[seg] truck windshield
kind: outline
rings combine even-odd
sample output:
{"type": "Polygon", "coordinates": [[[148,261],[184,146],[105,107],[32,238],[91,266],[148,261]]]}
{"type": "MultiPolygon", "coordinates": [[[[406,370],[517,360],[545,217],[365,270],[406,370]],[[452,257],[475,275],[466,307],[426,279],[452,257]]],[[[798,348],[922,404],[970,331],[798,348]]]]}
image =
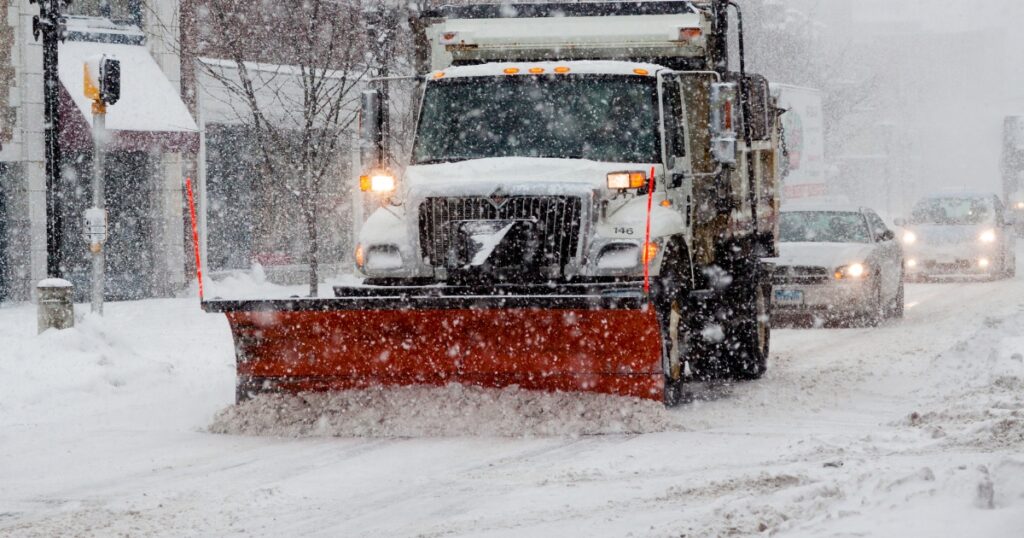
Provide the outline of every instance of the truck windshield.
{"type": "Polygon", "coordinates": [[[654,78],[627,76],[610,76],[560,75],[556,76],[514,76],[457,78],[429,83],[425,94],[413,159],[418,164],[507,156],[588,159],[598,161],[632,163],[652,163],[660,160],[660,147],[657,126],[657,94],[654,78]]]}
{"type": "Polygon", "coordinates": [[[781,242],[854,243],[870,243],[870,236],[864,215],[854,212],[816,211],[781,212],[779,238],[781,242]]]}

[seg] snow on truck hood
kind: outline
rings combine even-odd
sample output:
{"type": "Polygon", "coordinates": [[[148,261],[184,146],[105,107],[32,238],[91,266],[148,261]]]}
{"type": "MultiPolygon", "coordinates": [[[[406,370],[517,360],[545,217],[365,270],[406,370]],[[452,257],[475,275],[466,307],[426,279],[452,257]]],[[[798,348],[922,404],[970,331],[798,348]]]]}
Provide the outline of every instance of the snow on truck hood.
{"type": "Polygon", "coordinates": [[[424,165],[411,165],[406,169],[402,182],[409,191],[419,193],[444,192],[458,192],[464,194],[490,194],[499,187],[507,194],[538,194],[538,185],[542,185],[544,193],[580,192],[606,188],[607,173],[619,171],[643,171],[648,174],[652,165],[660,172],[661,165],[626,163],[610,163],[579,159],[502,157],[469,160],[456,162],[424,165]]]}
{"type": "Polygon", "coordinates": [[[825,267],[831,270],[841,266],[853,263],[863,263],[872,250],[872,245],[864,243],[834,243],[812,242],[782,242],[779,248],[780,256],[772,261],[781,266],[806,266],[825,267]]]}

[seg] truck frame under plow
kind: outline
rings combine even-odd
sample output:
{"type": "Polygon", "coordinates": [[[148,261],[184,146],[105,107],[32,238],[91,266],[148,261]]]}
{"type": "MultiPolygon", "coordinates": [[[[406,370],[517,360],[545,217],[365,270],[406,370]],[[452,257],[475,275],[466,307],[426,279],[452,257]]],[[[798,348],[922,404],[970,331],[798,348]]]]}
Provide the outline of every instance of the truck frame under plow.
{"type": "Polygon", "coordinates": [[[612,289],[599,294],[543,287],[544,295],[503,288],[500,294],[479,295],[468,289],[436,288],[353,287],[336,289],[337,298],[240,301],[213,300],[202,303],[205,311],[226,313],[234,339],[237,364],[237,399],[241,401],[263,392],[330,391],[385,386],[464,384],[496,388],[514,386],[534,390],[601,393],[657,400],[664,399],[663,341],[657,314],[646,298],[637,292],[622,296],[612,289]]]}

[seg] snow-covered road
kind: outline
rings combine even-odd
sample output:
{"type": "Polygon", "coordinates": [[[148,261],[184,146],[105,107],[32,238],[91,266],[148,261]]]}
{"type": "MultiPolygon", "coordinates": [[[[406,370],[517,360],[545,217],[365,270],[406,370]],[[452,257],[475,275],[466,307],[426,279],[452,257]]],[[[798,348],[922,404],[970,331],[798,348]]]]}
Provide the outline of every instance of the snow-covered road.
{"type": "MultiPolygon", "coordinates": [[[[216,413],[233,399],[233,356],[226,324],[219,316],[201,314],[192,300],[161,300],[110,304],[105,319],[86,318],[72,331],[35,336],[33,306],[0,307],[0,536],[222,536],[232,534],[274,536],[814,536],[1024,537],[1024,279],[1001,282],[958,281],[908,286],[906,320],[876,329],[791,329],[775,331],[770,371],[761,382],[697,389],[694,401],[668,412],[641,406],[628,418],[650,434],[572,435],[578,424],[567,424],[561,436],[516,416],[515,394],[489,398],[448,389],[418,395],[406,405],[388,400],[392,436],[411,424],[434,424],[446,436],[389,438],[341,437],[274,438],[207,433],[216,413]],[[479,436],[479,431],[518,431],[525,436],[479,436]],[[501,425],[480,425],[480,416],[501,425]]],[[[599,409],[609,401],[586,401],[599,409]]]]}

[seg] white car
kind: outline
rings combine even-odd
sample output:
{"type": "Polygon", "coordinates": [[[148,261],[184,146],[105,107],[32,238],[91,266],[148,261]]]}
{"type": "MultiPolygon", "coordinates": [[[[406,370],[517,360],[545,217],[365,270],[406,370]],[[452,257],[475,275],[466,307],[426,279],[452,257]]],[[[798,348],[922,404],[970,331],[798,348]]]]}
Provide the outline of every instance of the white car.
{"type": "Polygon", "coordinates": [[[935,195],[924,198],[917,203],[908,222],[897,222],[904,228],[901,239],[906,256],[906,269],[909,278],[926,278],[930,276],[952,274],[976,274],[997,278],[1014,276],[1016,263],[1013,219],[995,194],[961,194],[935,195]]]}
{"type": "Polygon", "coordinates": [[[876,324],[885,318],[902,318],[904,307],[904,292],[902,251],[894,233],[875,212],[869,209],[843,206],[817,206],[797,209],[783,209],[780,215],[780,256],[773,260],[776,266],[773,296],[773,312],[782,317],[789,315],[809,315],[830,320],[853,320],[876,324]]]}

